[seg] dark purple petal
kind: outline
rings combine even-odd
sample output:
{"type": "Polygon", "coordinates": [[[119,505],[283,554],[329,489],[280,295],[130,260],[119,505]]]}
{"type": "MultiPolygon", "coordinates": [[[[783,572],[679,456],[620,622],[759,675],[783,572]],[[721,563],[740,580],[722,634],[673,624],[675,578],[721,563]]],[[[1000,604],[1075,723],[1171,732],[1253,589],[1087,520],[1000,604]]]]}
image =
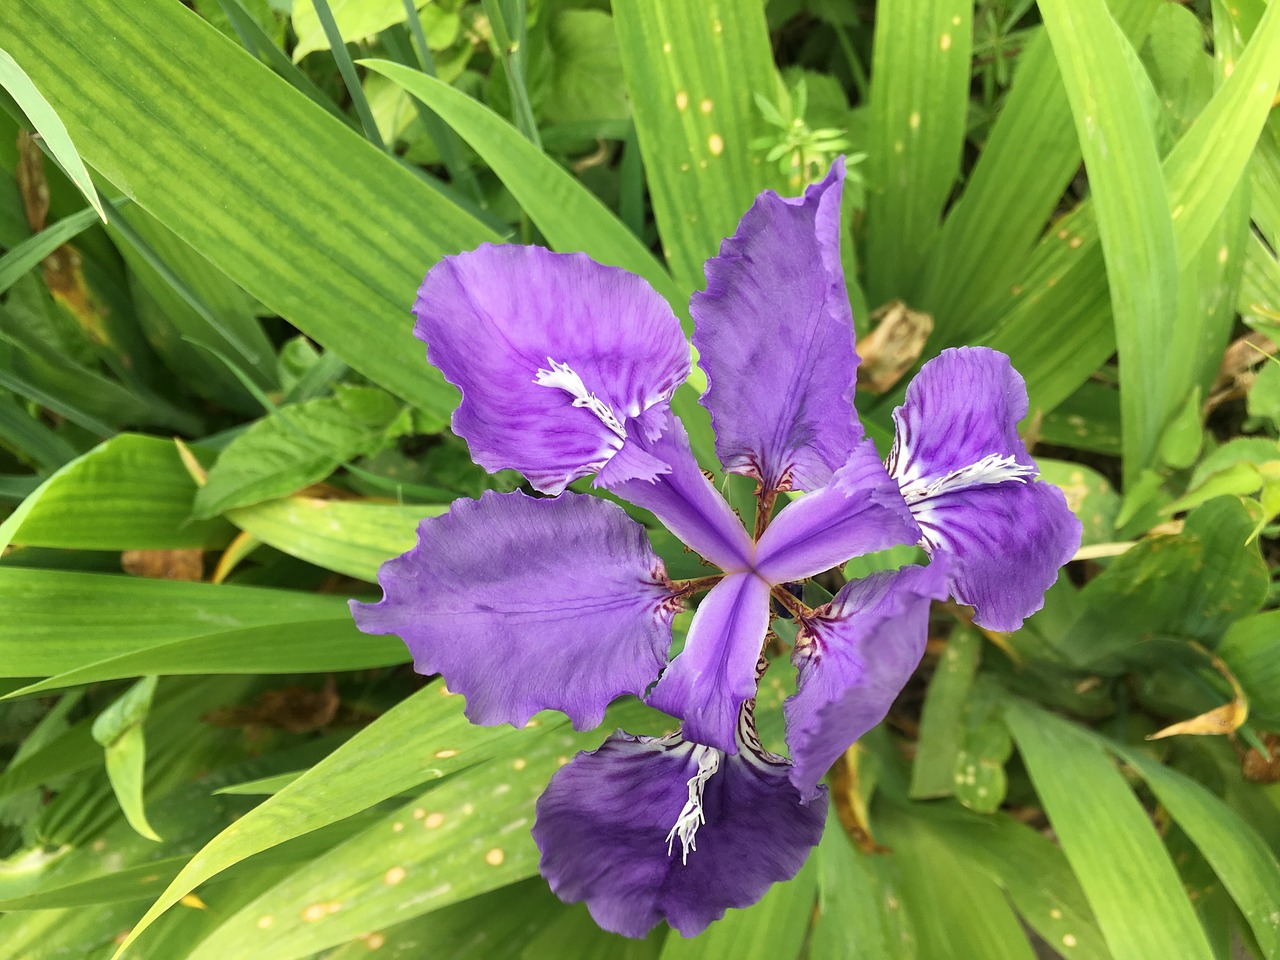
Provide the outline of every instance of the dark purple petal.
{"type": "Polygon", "coordinates": [[[798,669],[798,692],[784,703],[788,748],[795,764],[790,779],[806,801],[818,795],[820,781],[832,764],[859,738],[882,720],[921,660],[926,644],[930,600],[946,597],[946,562],[925,567],[909,566],[895,572],[878,573],[846,585],[830,603],[816,610],[817,617],[801,624],[793,659],[798,669]]]}
{"type": "Polygon", "coordinates": [[[949,349],[924,365],[907,390],[905,404],[893,412],[897,432],[888,465],[924,534],[921,543],[933,556],[945,551],[952,559],[952,592],[956,599],[975,607],[975,622],[990,629],[1012,631],[1043,604],[1043,594],[1056,579],[1059,568],[1073,556],[1080,543],[1081,528],[1057,486],[1035,482],[1036,466],[1016,430],[1028,407],[1025,383],[1004,355],[985,347],[949,349]]]}
{"type": "Polygon", "coordinates": [[[919,501],[912,509],[924,533],[923,544],[935,559],[947,555],[952,570],[950,590],[956,601],[973,606],[975,623],[992,630],[1010,632],[1019,628],[1025,618],[1043,607],[1044,594],[1057,578],[1061,567],[1075,555],[1081,541],[1081,525],[1067,505],[1063,490],[1045,481],[977,487],[919,501]]]}
{"type": "MultiPolygon", "coordinates": [[[[444,258],[427,274],[415,304],[415,335],[428,343],[428,358],[463,394],[453,418],[453,431],[468,441],[473,459],[488,470],[516,469],[543,493],[558,493],[572,480],[599,471],[631,435],[627,423],[651,407],[664,406],[690,369],[688,345],[668,304],[640,278],[618,268],[602,266],[581,254],[556,254],[539,247],[485,244],[473,251],[444,258]]],[[[639,463],[641,473],[653,465],[639,463]]]]}
{"type": "Polygon", "coordinates": [[[758,574],[774,584],[806,578],[841,564],[853,557],[900,544],[917,543],[921,534],[895,482],[888,476],[871,441],[862,441],[826,487],[793,500],[779,513],[758,543],[756,566],[758,574]]]}
{"type": "Polygon", "coordinates": [[[633,737],[619,731],[594,752],[582,753],[555,774],[538,804],[533,836],[542,853],[540,868],[552,889],[565,902],[585,901],[594,919],[603,928],[629,937],[642,937],[663,919],[687,938],[696,935],[731,908],[747,907],[758,901],[773,883],[793,878],[821,836],[826,814],[826,799],[804,806],[788,778],[786,760],[753,749],[746,742],[736,757],[674,737],[633,737]],[[686,851],[676,822],[690,830],[701,813],[701,819],[686,851]]]}
{"type": "Polygon", "coordinates": [[[844,176],[844,159],[837,159],[824,181],[809,187],[802,198],[782,198],[770,191],[762,193],[742,219],[734,236],[723,242],[718,256],[706,262],[707,290],[692,296],[690,309],[695,322],[694,341],[710,384],[701,401],[711,413],[719,456],[727,471],[754,476],[767,489],[815,489],[823,485],[846,459],[861,435],[851,401],[857,361],[851,312],[840,260],[840,201],[844,176]]]}
{"type": "Polygon", "coordinates": [[[694,614],[684,650],[672,661],[646,701],[652,706],[682,720],[687,738],[732,753],[736,750],[735,732],[741,704],[755,695],[757,663],[769,622],[769,585],[752,573],[734,573],[719,582],[701,602],[694,614]]]}
{"type": "Polygon", "coordinates": [[[643,476],[616,483],[608,467],[596,481],[618,496],[651,511],[679,539],[705,559],[727,571],[749,570],[754,546],[740,519],[702,473],[692,452],[683,425],[667,410],[661,423],[651,416],[637,422],[637,432],[642,435],[629,440],[620,456],[626,456],[632,448],[667,466],[667,471],[647,480],[643,476]],[[646,428],[652,437],[645,435],[640,428],[646,428]]]}
{"type": "Polygon", "coordinates": [[[351,603],[357,624],[366,633],[400,635],[411,650],[418,673],[443,675],[449,687],[467,698],[466,714],[474,723],[523,725],[539,709],[564,711],[579,730],[598,726],[610,701],[624,694],[642,695],[666,662],[675,607],[662,564],[649,547],[644,530],[617,506],[587,495],[565,494],[552,500],[489,492],[476,501],[458,500],[445,515],[421,521],[417,547],[383,565],[378,574],[385,598],[376,604],[351,603]]]}

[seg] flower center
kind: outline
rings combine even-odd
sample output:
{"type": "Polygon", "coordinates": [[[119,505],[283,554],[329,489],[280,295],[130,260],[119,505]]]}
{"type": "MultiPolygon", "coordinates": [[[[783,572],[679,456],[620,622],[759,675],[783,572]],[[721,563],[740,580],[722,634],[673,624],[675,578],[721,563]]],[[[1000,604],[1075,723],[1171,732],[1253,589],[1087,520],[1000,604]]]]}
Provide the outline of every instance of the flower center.
{"type": "Polygon", "coordinates": [[[611,406],[587,390],[581,376],[566,363],[560,363],[548,357],[549,370],[538,368],[533,382],[538,385],[561,389],[573,397],[572,406],[590,410],[605,426],[621,439],[626,440],[626,433],[623,420],[618,417],[611,406]]]}
{"type": "Polygon", "coordinates": [[[692,756],[697,759],[698,771],[688,781],[688,799],[667,836],[668,856],[672,854],[673,843],[678,836],[682,846],[682,864],[687,864],[688,853],[696,850],[696,833],[700,825],[706,821],[702,803],[705,784],[718,770],[722,753],[719,749],[695,744],[692,756]]]}
{"type": "MultiPolygon", "coordinates": [[[[1011,481],[1023,483],[1035,478],[1037,472],[1035,467],[1018,463],[1013,455],[991,454],[974,463],[934,478],[920,477],[909,479],[898,477],[902,495],[909,505],[941,495],[975,487],[1011,481]]],[[[891,457],[890,472],[893,476],[896,464],[891,457]]]]}

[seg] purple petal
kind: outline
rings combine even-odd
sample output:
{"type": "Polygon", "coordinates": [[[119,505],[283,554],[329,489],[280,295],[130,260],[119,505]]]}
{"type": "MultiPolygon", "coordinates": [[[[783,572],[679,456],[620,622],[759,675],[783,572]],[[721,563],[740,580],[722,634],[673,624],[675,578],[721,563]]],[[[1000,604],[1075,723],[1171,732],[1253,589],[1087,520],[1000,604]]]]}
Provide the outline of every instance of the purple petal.
{"type": "Polygon", "coordinates": [[[743,218],[735,235],[723,242],[718,256],[706,262],[707,290],[693,295],[690,309],[695,321],[694,338],[710,386],[701,400],[711,413],[719,457],[728,471],[756,477],[766,490],[787,489],[812,490],[824,485],[846,459],[861,435],[851,401],[857,357],[854,351],[852,317],[840,260],[840,203],[844,174],[844,159],[837,159],[824,181],[808,188],[802,198],[782,198],[769,190],[761,194],[743,218]]]}
{"type": "Polygon", "coordinates": [[[629,436],[628,421],[654,406],[664,407],[689,370],[688,346],[668,304],[640,278],[618,268],[602,266],[581,254],[556,254],[539,247],[485,244],[473,251],[444,258],[427,274],[415,304],[415,335],[428,343],[428,358],[463,394],[453,418],[453,431],[468,441],[473,459],[491,472],[510,467],[521,472],[542,493],[559,493],[570,481],[601,470],[629,436]]]}
{"type": "Polygon", "coordinates": [[[737,515],[701,472],[692,452],[683,425],[667,410],[661,423],[651,416],[636,425],[646,428],[653,438],[644,434],[628,441],[621,456],[634,448],[665,466],[668,470],[649,479],[638,477],[615,483],[608,467],[596,480],[618,496],[653,512],[664,525],[683,542],[705,559],[727,571],[750,569],[754,548],[750,537],[737,515]]]}
{"type": "Polygon", "coordinates": [[[582,753],[555,774],[538,804],[533,835],[542,853],[540,869],[555,893],[568,903],[585,900],[592,915],[602,928],[630,937],[642,937],[664,918],[685,937],[695,936],[731,908],[747,907],[760,900],[772,884],[794,877],[821,836],[826,814],[826,801],[801,806],[796,789],[788,782],[786,761],[743,743],[744,749],[731,758],[673,736],[664,738],[633,737],[619,731],[594,752],[582,753]],[[683,841],[688,828],[697,825],[686,851],[683,841]]]}
{"type": "Polygon", "coordinates": [[[1005,355],[983,347],[948,349],[924,365],[907,390],[905,404],[893,412],[897,432],[888,465],[923,532],[922,545],[935,556],[942,551],[952,557],[952,593],[958,601],[975,606],[975,622],[990,629],[1012,631],[1043,605],[1043,595],[1078,548],[1082,529],[1057,486],[1035,482],[1036,466],[1016,430],[1028,407],[1025,384],[1005,355]]]}
{"type": "Polygon", "coordinates": [[[769,623],[769,585],[750,572],[732,574],[716,585],[701,602],[694,615],[684,650],[672,661],[646,701],[652,706],[682,720],[687,738],[732,753],[736,752],[735,731],[741,705],[756,694],[756,667],[769,623]]]}
{"type": "Polygon", "coordinates": [[[788,747],[794,762],[790,777],[806,802],[819,794],[819,782],[831,765],[859,738],[882,720],[919,663],[926,645],[929,601],[946,597],[944,564],[932,563],[927,567],[909,566],[895,572],[879,573],[846,585],[830,603],[818,609],[814,619],[802,623],[793,657],[798,670],[798,692],[784,703],[788,747]]]}
{"type": "Polygon", "coordinates": [[[917,543],[921,534],[895,482],[888,476],[870,440],[861,442],[825,488],[798,498],[783,509],[762,536],[757,549],[756,571],[773,584],[806,578],[841,564],[853,557],[900,544],[917,543]]]}
{"type": "Polygon", "coordinates": [[[675,607],[662,563],[650,549],[644,530],[617,506],[587,495],[565,494],[552,500],[489,492],[476,501],[457,500],[447,514],[421,522],[417,547],[383,565],[378,574],[385,598],[376,604],[351,603],[357,624],[365,633],[400,635],[411,650],[418,673],[443,675],[449,687],[467,698],[466,715],[475,723],[523,725],[539,709],[564,711],[579,730],[600,725],[608,702],[624,694],[642,695],[666,662],[675,607]]]}

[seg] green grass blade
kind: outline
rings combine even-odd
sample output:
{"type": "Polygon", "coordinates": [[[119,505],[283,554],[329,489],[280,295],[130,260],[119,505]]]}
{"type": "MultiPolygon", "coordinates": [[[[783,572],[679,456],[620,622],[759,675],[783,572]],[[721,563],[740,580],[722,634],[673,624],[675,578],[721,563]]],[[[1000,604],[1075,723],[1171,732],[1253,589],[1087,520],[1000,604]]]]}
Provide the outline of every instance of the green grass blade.
{"type": "Polygon", "coordinates": [[[31,78],[5,49],[0,48],[0,84],[18,104],[43,139],[50,152],[74,184],[84,195],[100,219],[105,223],[108,219],[100,198],[87,169],[62,120],[31,78]]]}
{"type": "Polygon", "coordinates": [[[312,0],[316,12],[349,96],[359,118],[366,137],[378,148],[384,152],[387,148],[381,137],[352,60],[335,20],[327,0],[312,0]]]}
{"type": "Polygon", "coordinates": [[[864,287],[872,307],[909,293],[916,274],[940,227],[942,210],[959,172],[966,125],[969,91],[973,3],[965,0],[883,0],[877,4],[871,82],[870,144],[867,165],[868,192],[864,252],[864,287]]]}
{"type": "Polygon", "coordinates": [[[1010,704],[1005,716],[1038,794],[1063,849],[1081,885],[1116,960],[1212,960],[1214,956],[1170,858],[1145,811],[1114,764],[1090,736],[1064,720],[1022,702],[1010,704]]]}
{"type": "Polygon", "coordinates": [[[681,0],[619,0],[613,4],[614,21],[655,216],[667,261],[678,284],[686,293],[704,286],[702,264],[718,251],[721,239],[732,231],[761,188],[781,185],[774,167],[753,152],[749,141],[765,127],[754,101],[756,93],[775,103],[777,82],[763,9],[756,0],[714,0],[697,4],[681,0]]]}
{"type": "Polygon", "coordinates": [[[1088,175],[1110,291],[1121,371],[1122,459],[1126,484],[1133,483],[1142,469],[1155,465],[1162,431],[1183,403],[1191,383],[1195,344],[1170,335],[1177,309],[1178,266],[1173,227],[1156,144],[1148,128],[1142,94],[1127,63],[1127,41],[1101,0],[1042,0],[1039,5],[1069,99],[1088,175]]]}
{"type": "Polygon", "coordinates": [[[0,294],[4,293],[18,280],[61,246],[82,232],[98,220],[98,212],[92,208],[85,209],[64,218],[20,243],[0,256],[0,294]]]}
{"type": "Polygon", "coordinates": [[[310,101],[181,4],[151,0],[126,13],[109,0],[87,0],[70,8],[20,0],[0,5],[0,35],[59,109],[88,161],[252,296],[365,375],[422,408],[447,415],[458,395],[424,360],[407,313],[424,272],[439,257],[497,237],[398,163],[310,101]]]}

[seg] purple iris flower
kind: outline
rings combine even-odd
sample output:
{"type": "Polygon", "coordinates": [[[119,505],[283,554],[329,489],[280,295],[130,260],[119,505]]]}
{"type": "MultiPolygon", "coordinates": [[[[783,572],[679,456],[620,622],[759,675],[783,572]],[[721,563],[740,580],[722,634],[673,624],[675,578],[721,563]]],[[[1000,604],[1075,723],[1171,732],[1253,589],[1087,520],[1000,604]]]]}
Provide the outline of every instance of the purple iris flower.
{"type": "Polygon", "coordinates": [[[562,900],[585,902],[602,928],[639,937],[663,919],[688,937],[797,872],[825,826],[826,794],[819,781],[836,758],[883,717],[923,656],[930,600],[948,597],[973,606],[977,624],[1008,632],[1034,611],[1079,542],[1080,528],[1057,487],[1041,482],[1015,427],[1028,410],[1024,383],[1004,355],[982,348],[949,349],[923,367],[894,416],[897,434],[886,465],[864,437],[853,406],[856,363],[852,318],[839,256],[842,159],[798,199],[763,192],[706,268],[707,290],[693,295],[694,340],[710,385],[704,395],[724,468],[757,480],[758,514],[750,532],[699,469],[669,399],[690,371],[689,347],[668,304],[640,278],[576,254],[557,254],[538,247],[490,245],[442,260],[429,271],[415,304],[417,336],[428,343],[428,358],[463,394],[452,424],[483,468],[519,470],[544,497],[489,492],[421,523],[417,547],[381,567],[382,601],[351,606],[362,631],[403,637],[421,674],[442,674],[475,723],[524,725],[539,709],[560,709],[579,730],[599,725],[611,700],[630,693],[682,721],[678,732],[660,738],[614,734],[558,771],[539,802],[534,830],[544,875],[562,900]],[[784,705],[790,761],[762,748],[752,715],[773,598],[797,617],[798,691],[784,705]],[[809,610],[786,587],[864,554],[901,544],[920,544],[930,561],[848,583],[828,604],[809,610]],[[720,574],[672,582],[639,524],[607,500],[563,490],[573,480],[594,475],[594,484],[650,512],[720,574]],[[688,597],[705,588],[680,655],[668,662],[673,618],[688,597]],[[777,512],[776,499],[787,491],[804,491],[777,512]]]}

